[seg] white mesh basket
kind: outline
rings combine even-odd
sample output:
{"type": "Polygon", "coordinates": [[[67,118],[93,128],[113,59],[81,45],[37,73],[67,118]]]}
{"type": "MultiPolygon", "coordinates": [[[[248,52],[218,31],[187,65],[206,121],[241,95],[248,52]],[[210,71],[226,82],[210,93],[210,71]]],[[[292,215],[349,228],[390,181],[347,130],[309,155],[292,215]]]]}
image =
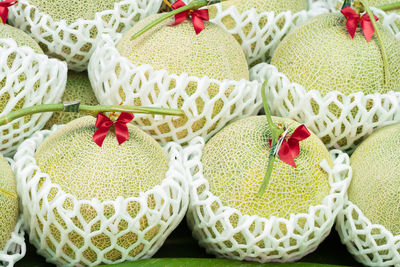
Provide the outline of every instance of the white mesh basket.
{"type": "Polygon", "coordinates": [[[342,243],[346,245],[348,250],[355,258],[359,262],[367,266],[400,266],[400,235],[394,235],[382,225],[378,224],[372,224],[371,222],[354,203],[350,202],[346,194],[343,210],[338,213],[336,224],[336,229],[341,239],[342,243]]]}
{"type": "Polygon", "coordinates": [[[26,252],[26,247],[23,228],[23,220],[22,215],[18,221],[12,234],[10,240],[6,244],[2,251],[0,251],[0,265],[10,267],[14,266],[14,264],[25,256],[26,252]]]}
{"type": "Polygon", "coordinates": [[[236,81],[228,80],[220,81],[206,77],[200,77],[189,76],[184,73],[180,75],[170,74],[165,70],[156,71],[149,65],[136,66],[128,59],[120,55],[110,37],[105,35],[93,54],[88,67],[89,76],[93,89],[100,104],[108,105],[113,104],[133,105],[138,102],[142,105],[168,108],[179,108],[185,112],[188,121],[178,124],[176,117],[166,116],[158,116],[143,114],[137,114],[134,121],[142,129],[152,135],[157,141],[164,142],[173,141],[183,144],[189,142],[194,136],[201,136],[207,139],[222,128],[227,123],[237,119],[257,114],[262,105],[260,90],[260,84],[256,81],[251,82],[246,80],[236,81]],[[189,96],[186,90],[189,83],[198,85],[195,93],[189,96]],[[219,88],[218,93],[214,96],[209,95],[208,89],[211,85],[219,88]],[[222,100],[223,106],[218,114],[213,115],[213,110],[222,100]],[[201,110],[196,107],[199,100],[205,105],[201,110]],[[182,107],[177,106],[179,102],[184,102],[182,107]],[[122,91],[124,100],[121,95],[122,91]]]}
{"type": "Polygon", "coordinates": [[[188,224],[193,229],[193,235],[208,252],[218,256],[232,259],[262,262],[284,262],[297,260],[316,249],[317,247],[330,232],[337,214],[343,207],[344,196],[349,185],[351,177],[351,169],[348,155],[338,150],[331,151],[333,165],[331,169],[326,161],[320,164],[329,174],[330,194],[324,198],[320,205],[310,207],[307,213],[291,214],[289,219],[274,217],[268,219],[257,216],[250,216],[242,213],[236,209],[223,205],[220,199],[210,192],[208,180],[202,174],[201,154],[204,146],[204,140],[196,137],[184,151],[184,166],[192,174],[189,189],[190,202],[187,217],[188,224]],[[248,244],[239,244],[234,237],[241,234],[248,244]],[[230,222],[231,216],[235,216],[236,226],[230,222]],[[223,230],[218,230],[217,225],[222,225],[223,230]],[[287,229],[285,234],[282,227],[287,229]]]}
{"type": "Polygon", "coordinates": [[[400,121],[400,92],[390,92],[386,94],[365,94],[361,92],[351,94],[347,96],[337,91],[332,91],[323,96],[318,91],[314,90],[307,91],[304,87],[296,83],[291,82],[284,74],[279,72],[275,66],[264,63],[261,63],[252,68],[250,73],[251,79],[257,80],[261,82],[267,81],[266,92],[270,109],[273,115],[290,118],[304,124],[322,140],[328,148],[334,148],[351,151],[366,136],[376,129],[400,121]],[[342,112],[339,114],[335,114],[328,108],[333,105],[337,106],[342,112]]]}
{"type": "Polygon", "coordinates": [[[96,40],[98,36],[104,33],[110,34],[116,39],[120,32],[126,31],[138,21],[149,15],[157,12],[161,4],[161,0],[122,0],[114,5],[114,9],[95,13],[95,19],[91,20],[80,19],[68,25],[65,20],[55,21],[47,14],[41,12],[33,5],[29,4],[29,0],[19,0],[17,4],[10,8],[10,13],[9,20],[11,24],[29,33],[41,46],[46,53],[61,59],[67,61],[69,68],[76,71],[82,71],[86,69],[91,55],[94,49],[96,40]]]}
{"type": "Polygon", "coordinates": [[[21,197],[24,220],[30,236],[30,241],[49,262],[64,266],[81,266],[117,263],[151,257],[161,246],[167,237],[178,225],[186,213],[188,202],[188,184],[186,180],[181,157],[181,147],[175,143],[169,143],[164,147],[170,158],[169,169],[161,184],[146,192],[141,192],[140,196],[127,198],[118,197],[113,201],[107,201],[101,202],[97,199],[87,200],[79,200],[70,194],[65,193],[57,184],[53,184],[50,177],[46,174],[41,172],[34,159],[34,153],[43,140],[61,126],[56,126],[49,130],[39,131],[21,145],[16,153],[14,170],[18,183],[18,192],[21,197]],[[95,211],[95,216],[87,223],[80,210],[89,208],[95,211]],[[82,246],[78,247],[68,237],[75,234],[80,236],[82,246]],[[136,216],[131,216],[127,209],[133,205],[138,208],[136,216]],[[100,236],[104,240],[108,240],[108,245],[95,245],[100,236]],[[50,200],[47,196],[51,190],[57,190],[54,199],[50,200]],[[52,233],[55,228],[60,233],[57,239],[52,233]],[[129,247],[122,245],[121,240],[128,240],[129,247]],[[63,208],[66,203],[72,204],[73,208],[63,208]],[[96,231],[90,230],[94,225],[99,225],[96,231]],[[127,226],[120,230],[120,222],[127,226]],[[57,216],[63,220],[64,224],[57,220],[57,216]],[[110,256],[120,258],[110,260],[110,256]],[[153,204],[148,203],[150,197],[153,204]],[[81,227],[76,226],[81,223],[81,227]],[[41,187],[37,190],[40,183],[41,187]]]}
{"type": "MultiPolygon", "coordinates": [[[[8,99],[5,108],[0,112],[0,116],[6,115],[13,110],[40,104],[50,104],[59,103],[64,92],[67,76],[67,67],[65,63],[54,59],[50,59],[44,55],[35,53],[34,50],[28,47],[18,47],[16,43],[13,39],[0,39],[0,81],[6,80],[4,86],[0,88],[0,99],[8,99]],[[14,60],[10,69],[6,60],[14,56],[14,60]]],[[[42,114],[36,114],[15,120],[7,125],[0,126],[0,154],[11,155],[16,151],[17,146],[34,132],[43,128],[50,117],[52,113],[44,113],[42,114]]]]}
{"type": "Polygon", "coordinates": [[[330,9],[329,0],[310,0],[310,6],[309,10],[305,10],[295,13],[289,11],[276,14],[273,12],[266,12],[258,13],[254,8],[243,12],[239,12],[236,6],[232,6],[223,11],[221,3],[215,5],[216,9],[216,15],[211,21],[224,29],[228,32],[235,36],[241,45],[245,53],[249,65],[252,66],[261,62],[269,62],[276,48],[285,36],[293,29],[302,23],[311,18],[318,15],[329,12],[330,9]],[[234,21],[233,27],[228,27],[222,22],[228,18],[234,21]]]}

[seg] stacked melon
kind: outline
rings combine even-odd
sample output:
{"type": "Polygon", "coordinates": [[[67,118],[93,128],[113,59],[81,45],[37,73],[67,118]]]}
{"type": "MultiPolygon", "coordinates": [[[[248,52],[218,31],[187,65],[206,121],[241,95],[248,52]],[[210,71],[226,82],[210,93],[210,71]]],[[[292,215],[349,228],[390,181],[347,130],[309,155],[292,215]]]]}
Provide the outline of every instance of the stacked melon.
{"type": "MultiPolygon", "coordinates": [[[[320,204],[325,196],[329,194],[330,187],[328,180],[328,174],[318,165],[325,159],[332,165],[329,153],[321,141],[314,134],[309,138],[301,142],[300,156],[296,158],[297,169],[280,160],[275,162],[271,178],[264,194],[260,199],[258,193],[266,173],[270,152],[269,141],[271,134],[265,116],[247,118],[231,124],[218,133],[208,141],[202,152],[201,162],[203,166],[203,173],[210,185],[210,190],[214,195],[219,197],[224,205],[236,208],[244,214],[261,216],[267,218],[273,216],[288,218],[291,213],[306,213],[309,207],[320,204]]],[[[289,136],[300,124],[292,120],[276,117],[273,122],[282,124],[289,129],[289,136]]]]}
{"type": "Polygon", "coordinates": [[[24,30],[36,40],[37,40],[45,53],[53,57],[58,58],[67,62],[70,69],[77,71],[84,71],[93,52],[96,40],[101,34],[109,34],[114,37],[126,30],[141,19],[151,14],[156,13],[161,3],[159,0],[149,0],[140,4],[133,0],[115,0],[95,1],[87,0],[79,1],[75,0],[71,1],[61,0],[50,1],[40,0],[21,0],[11,9],[9,21],[13,25],[24,30]]]}
{"type": "Polygon", "coordinates": [[[181,118],[165,118],[158,120],[151,116],[137,117],[135,122],[161,142],[176,141],[180,143],[187,143],[195,136],[201,135],[208,138],[232,118],[240,116],[245,112],[253,114],[259,110],[261,106],[260,98],[257,94],[258,84],[249,82],[249,70],[244,54],[240,46],[232,36],[213,23],[205,22],[205,28],[200,34],[196,35],[191,21],[187,20],[180,24],[173,27],[169,27],[173,20],[169,19],[157,25],[135,40],[131,40],[132,36],[160,15],[155,15],[142,20],[123,36],[116,46],[117,59],[113,59],[113,67],[106,67],[103,63],[107,64],[109,55],[104,47],[99,47],[95,54],[96,58],[92,58],[89,68],[89,75],[95,92],[100,104],[162,105],[163,107],[180,108],[184,110],[186,116],[181,118]],[[109,69],[115,68],[115,78],[110,78],[109,69]],[[246,107],[242,104],[234,105],[240,102],[255,103],[250,107],[246,107]],[[127,64],[126,58],[133,64],[127,64]]]}
{"type": "MultiPolygon", "coordinates": [[[[1,24],[0,27],[0,41],[1,53],[5,60],[1,63],[0,82],[0,116],[21,108],[50,102],[57,103],[60,99],[65,85],[66,71],[66,66],[64,63],[45,57],[38,44],[30,37],[20,30],[10,26],[1,24]],[[44,77],[52,77],[47,79],[44,77]]],[[[27,116],[11,123],[12,124],[0,126],[0,153],[6,154],[10,154],[14,153],[18,145],[35,131],[41,129],[48,118],[48,115],[42,115],[38,117],[27,116]]]]}
{"type": "Polygon", "coordinates": [[[78,265],[96,265],[104,263],[108,264],[147,257],[155,253],[166,237],[177,225],[183,217],[187,200],[185,189],[166,172],[179,173],[173,166],[181,161],[174,158],[170,161],[169,156],[155,140],[134,125],[128,125],[129,139],[119,146],[114,132],[108,133],[101,148],[93,140],[96,119],[92,117],[81,117],[58,129],[53,129],[50,135],[39,132],[27,144],[22,146],[16,157],[17,164],[27,163],[17,174],[22,192],[22,202],[25,216],[29,217],[30,240],[48,260],[57,264],[78,265]],[[26,171],[30,168],[37,168],[35,175],[26,171]],[[164,210],[168,210],[167,217],[164,210]],[[29,195],[26,190],[32,191],[29,195]]]}
{"type": "Polygon", "coordinates": [[[393,120],[396,113],[396,107],[390,104],[397,97],[395,92],[400,92],[400,42],[389,28],[378,23],[378,30],[381,34],[382,46],[375,35],[368,43],[358,27],[353,40],[346,28],[346,19],[341,13],[337,14],[324,14],[311,19],[294,30],[282,41],[276,50],[269,66],[265,64],[260,64],[252,75],[261,80],[266,79],[270,80],[268,91],[277,93],[272,95],[274,104],[273,113],[282,116],[291,116],[304,123],[321,138],[328,147],[351,149],[373,130],[393,120]],[[383,50],[387,56],[387,62],[384,61],[383,50]],[[264,77],[260,77],[259,73],[268,73],[264,77]],[[383,115],[382,110],[387,114],[393,114],[394,116],[383,115]]]}
{"type": "Polygon", "coordinates": [[[375,132],[362,143],[355,151],[351,157],[351,164],[353,171],[353,176],[351,184],[348,191],[349,200],[360,208],[364,215],[374,224],[380,224],[387,228],[393,235],[400,235],[400,223],[398,219],[400,215],[399,203],[400,191],[399,187],[400,179],[400,156],[399,152],[400,146],[400,124],[395,125],[386,127],[375,132]]]}
{"type": "Polygon", "coordinates": [[[400,123],[377,130],[361,143],[351,157],[351,165],[353,172],[353,177],[348,192],[348,200],[339,215],[336,228],[343,242],[348,248],[349,252],[360,262],[367,266],[375,266],[378,261],[383,266],[397,266],[400,262],[400,255],[396,244],[400,234],[400,225],[398,219],[400,215],[399,209],[400,157],[398,152],[400,148],[400,123]]]}
{"type": "Polygon", "coordinates": [[[269,61],[272,54],[273,50],[279,42],[293,26],[293,24],[298,23],[299,18],[295,18],[295,14],[303,10],[307,10],[308,4],[308,0],[283,0],[279,1],[269,0],[228,0],[210,7],[210,17],[227,31],[231,32],[247,53],[248,60],[251,66],[264,61],[269,61]],[[231,9],[236,11],[229,11],[231,9]],[[257,13],[250,13],[254,11],[257,13]]]}
{"type": "MultiPolygon", "coordinates": [[[[187,216],[189,225],[193,231],[193,235],[208,252],[223,257],[239,260],[248,260],[262,262],[277,261],[281,262],[297,260],[309,253],[319,244],[330,231],[338,211],[342,208],[343,196],[346,186],[331,183],[329,169],[335,168],[330,154],[320,139],[313,133],[307,138],[299,143],[300,154],[295,159],[297,169],[277,158],[273,164],[272,173],[264,194],[258,195],[269,166],[271,150],[270,145],[271,131],[264,115],[242,119],[227,126],[213,137],[203,146],[194,141],[187,151],[188,167],[191,171],[191,200],[187,216]],[[341,192],[331,199],[332,192],[341,192]],[[308,244],[303,244],[306,238],[308,244]]],[[[301,124],[290,119],[273,117],[273,122],[287,129],[288,139],[301,124]]],[[[348,182],[348,173],[341,178],[337,177],[336,183],[346,176],[344,184],[348,182]]]]}
{"type": "Polygon", "coordinates": [[[385,85],[385,80],[381,48],[375,37],[371,42],[366,42],[360,28],[352,40],[345,26],[346,18],[341,14],[325,14],[310,20],[289,34],[278,47],[271,62],[275,66],[291,80],[303,86],[308,90],[315,90],[324,95],[332,91],[338,91],[346,95],[361,91],[366,94],[379,93],[386,93],[391,90],[400,90],[400,41],[386,28],[379,26],[379,30],[382,34],[382,39],[388,58],[389,82],[385,85]]]}
{"type": "Polygon", "coordinates": [[[17,223],[18,217],[18,199],[16,189],[16,183],[14,175],[11,168],[6,160],[0,155],[0,209],[1,213],[0,220],[0,252],[1,254],[6,244],[9,240],[11,238],[11,234],[14,230],[17,223]]]}

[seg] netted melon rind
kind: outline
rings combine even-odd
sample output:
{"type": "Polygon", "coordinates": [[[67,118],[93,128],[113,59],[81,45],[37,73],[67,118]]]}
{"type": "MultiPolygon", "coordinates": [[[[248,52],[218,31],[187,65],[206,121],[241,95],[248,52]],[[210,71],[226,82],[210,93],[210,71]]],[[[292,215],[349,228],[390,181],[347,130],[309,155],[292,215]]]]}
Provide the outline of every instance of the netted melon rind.
{"type": "Polygon", "coordinates": [[[68,25],[64,20],[59,21],[55,21],[47,14],[41,12],[27,0],[20,0],[17,4],[10,8],[9,21],[11,24],[23,30],[31,35],[41,46],[45,53],[56,57],[66,61],[70,69],[77,71],[82,71],[86,69],[91,55],[94,51],[97,38],[102,34],[110,34],[115,40],[119,34],[133,26],[139,20],[149,15],[157,12],[161,4],[161,0],[123,0],[114,5],[114,9],[96,13],[94,20],[86,20],[80,19],[68,25]]]}
{"type": "Polygon", "coordinates": [[[38,131],[20,146],[14,158],[16,163],[13,168],[18,181],[18,192],[21,197],[24,221],[32,243],[37,247],[38,253],[46,257],[47,261],[64,266],[109,264],[140,259],[149,258],[159,249],[167,237],[172,231],[179,224],[186,212],[188,203],[188,184],[185,178],[185,170],[182,164],[181,147],[175,143],[168,143],[164,147],[170,158],[169,169],[161,184],[146,192],[142,192],[138,197],[125,198],[119,197],[115,200],[100,202],[96,199],[88,200],[77,200],[74,196],[67,194],[57,185],[52,183],[47,174],[40,172],[34,158],[35,151],[43,140],[62,126],[55,126],[50,130],[38,131]],[[101,249],[95,246],[91,239],[100,234],[104,234],[109,238],[111,245],[101,249]],[[96,211],[97,216],[87,224],[79,212],[83,205],[96,211]],[[68,235],[75,232],[80,234],[84,243],[83,247],[77,248],[68,241],[68,235]],[[124,238],[128,235],[135,236],[136,241],[126,249],[118,245],[117,238],[124,238]],[[140,207],[136,217],[132,218],[126,210],[128,204],[132,205],[137,202],[140,207]],[[108,252],[119,250],[122,259],[111,261],[105,258],[108,252]],[[88,261],[83,255],[90,248],[97,256],[97,261],[88,261]],[[54,236],[49,235],[51,227],[56,227],[62,235],[59,243],[54,236]],[[72,258],[62,251],[65,244],[74,252],[75,258],[72,258]],[[66,224],[66,230],[56,219],[55,210],[61,216],[66,224]],[[46,197],[52,189],[58,190],[55,198],[51,201],[46,197]],[[129,226],[123,231],[118,230],[121,220],[126,221],[129,226]],[[107,219],[104,214],[109,207],[113,207],[114,211],[113,215],[107,219]],[[154,227],[159,227],[157,234],[148,239],[145,233],[151,233],[154,227]],[[84,227],[83,230],[73,223],[72,218],[77,218],[84,227]],[[96,222],[100,223],[100,230],[95,232],[90,229],[96,222]],[[65,210],[62,205],[67,202],[73,205],[73,210],[65,210]],[[141,220],[145,215],[147,224],[146,229],[141,229],[141,220]],[[45,244],[49,242],[58,248],[56,253],[45,244]],[[149,196],[154,199],[154,207],[149,207],[148,200],[149,196]],[[40,182],[41,188],[36,191],[40,182]],[[131,257],[129,253],[137,254],[131,257]],[[41,209],[39,202],[43,205],[41,209]]]}
{"type": "Polygon", "coordinates": [[[337,216],[336,225],[336,230],[339,234],[342,243],[345,244],[349,252],[353,255],[356,260],[366,266],[400,266],[400,235],[394,235],[386,228],[382,225],[372,223],[355,204],[348,200],[347,194],[346,194],[343,211],[342,209],[337,216]]]}
{"type": "Polygon", "coordinates": [[[307,11],[305,10],[295,13],[288,11],[277,14],[274,12],[266,12],[258,13],[254,8],[240,13],[235,5],[223,10],[221,2],[215,5],[215,16],[210,21],[218,25],[238,39],[244,51],[249,65],[252,66],[260,62],[269,62],[275,49],[287,33],[305,21],[320,14],[328,12],[330,8],[326,0],[311,0],[311,8],[307,11]],[[235,22],[235,27],[228,27],[222,22],[226,19],[231,19],[235,22]]]}
{"type": "Polygon", "coordinates": [[[10,239],[6,244],[2,251],[0,251],[0,262],[1,266],[13,267],[15,263],[22,259],[25,256],[26,252],[25,233],[23,227],[23,219],[21,215],[18,221],[12,234],[10,239]]]}
{"type": "MultiPolygon", "coordinates": [[[[1,64],[0,75],[0,80],[7,79],[6,83],[0,90],[0,98],[5,96],[9,98],[6,105],[0,114],[0,116],[7,114],[17,107],[22,108],[42,104],[53,104],[59,102],[64,91],[67,77],[67,67],[65,63],[55,59],[50,59],[44,55],[35,53],[33,49],[25,46],[19,48],[13,39],[0,39],[0,62],[7,62],[7,58],[11,56],[15,57],[11,69],[5,64],[1,64]]],[[[0,126],[0,153],[7,155],[12,155],[16,150],[18,145],[36,131],[42,129],[47,121],[50,117],[52,113],[42,113],[23,118],[19,118],[8,124],[0,126]]]]}
{"type": "Polygon", "coordinates": [[[259,83],[255,81],[251,82],[246,80],[236,81],[228,80],[220,81],[206,77],[199,77],[189,76],[184,73],[179,75],[170,74],[165,70],[156,71],[149,65],[136,66],[128,59],[120,55],[113,42],[109,36],[104,35],[102,43],[98,45],[90,61],[88,71],[93,89],[100,104],[135,104],[135,99],[140,99],[141,105],[148,106],[178,108],[178,103],[183,102],[182,109],[189,119],[183,126],[175,127],[174,122],[178,118],[171,116],[160,116],[137,114],[134,121],[140,128],[150,134],[158,141],[164,143],[170,141],[174,141],[181,144],[189,142],[194,136],[201,136],[208,138],[221,129],[224,125],[233,120],[257,114],[262,105],[259,83]],[[189,96],[185,90],[189,83],[197,84],[196,92],[189,96]],[[211,85],[219,89],[215,97],[210,97],[208,89],[211,85]],[[222,100],[223,106],[218,114],[213,116],[214,107],[218,105],[222,100]],[[204,103],[204,107],[201,111],[197,109],[196,103],[200,100],[204,103]],[[196,128],[197,122],[205,119],[204,126],[196,128]],[[125,100],[121,97],[122,90],[125,100]]]}
{"type": "Polygon", "coordinates": [[[189,182],[189,195],[191,200],[187,216],[187,221],[193,232],[193,236],[198,240],[200,245],[206,248],[207,252],[222,257],[239,260],[257,261],[262,263],[269,262],[284,262],[295,261],[315,250],[325,237],[329,234],[338,213],[343,207],[344,196],[349,185],[351,177],[351,169],[348,155],[338,150],[330,151],[333,161],[332,169],[326,162],[320,165],[329,173],[330,193],[324,199],[320,205],[310,207],[307,213],[293,214],[287,219],[273,217],[269,219],[243,214],[236,209],[222,205],[221,201],[209,191],[209,185],[202,173],[201,155],[205,140],[199,137],[194,139],[183,151],[183,157],[184,166],[191,175],[189,182]],[[233,225],[230,219],[233,215],[237,224],[233,225]],[[246,240],[247,244],[237,242],[237,240],[246,240]]]}
{"type": "Polygon", "coordinates": [[[267,81],[266,92],[272,115],[290,118],[304,124],[321,139],[329,149],[339,149],[351,151],[362,141],[364,137],[370,134],[377,129],[400,121],[400,92],[395,92],[391,91],[385,94],[365,94],[361,92],[351,94],[347,96],[337,91],[332,91],[322,96],[320,92],[315,90],[308,91],[301,85],[290,81],[284,74],[279,72],[274,66],[265,63],[261,63],[252,68],[250,72],[251,80],[267,81]],[[337,110],[337,108],[343,111],[339,114],[335,114],[331,111],[337,110]]]}

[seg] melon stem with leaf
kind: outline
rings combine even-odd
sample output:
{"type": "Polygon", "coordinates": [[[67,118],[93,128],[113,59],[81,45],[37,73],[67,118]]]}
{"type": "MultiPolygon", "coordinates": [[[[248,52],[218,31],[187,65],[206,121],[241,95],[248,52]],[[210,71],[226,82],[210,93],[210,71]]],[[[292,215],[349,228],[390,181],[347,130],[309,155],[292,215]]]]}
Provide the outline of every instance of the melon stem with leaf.
{"type": "Polygon", "coordinates": [[[95,117],[100,113],[107,112],[121,112],[145,114],[162,115],[181,116],[185,115],[183,111],[178,109],[161,108],[153,107],[129,106],[115,105],[98,105],[94,106],[88,105],[80,105],[79,102],[72,102],[74,103],[52,104],[46,104],[34,106],[17,110],[0,117],[0,126],[7,124],[14,120],[25,116],[34,114],[38,113],[51,112],[77,112],[95,117]]]}
{"type": "Polygon", "coordinates": [[[195,10],[205,6],[216,4],[221,2],[224,0],[195,0],[189,3],[189,4],[182,7],[163,14],[158,18],[153,21],[147,25],[141,30],[134,34],[131,38],[131,40],[135,40],[136,39],[155,26],[159,24],[169,18],[176,15],[188,10],[195,10]]]}
{"type": "Polygon", "coordinates": [[[271,133],[272,136],[271,147],[272,148],[270,153],[269,158],[267,169],[263,182],[258,193],[259,198],[260,197],[264,194],[269,182],[272,173],[275,160],[275,156],[274,155],[276,146],[278,142],[279,138],[279,136],[283,133],[283,129],[274,124],[272,118],[265,93],[266,81],[265,81],[262,86],[261,92],[264,108],[266,115],[267,120],[271,133]]]}

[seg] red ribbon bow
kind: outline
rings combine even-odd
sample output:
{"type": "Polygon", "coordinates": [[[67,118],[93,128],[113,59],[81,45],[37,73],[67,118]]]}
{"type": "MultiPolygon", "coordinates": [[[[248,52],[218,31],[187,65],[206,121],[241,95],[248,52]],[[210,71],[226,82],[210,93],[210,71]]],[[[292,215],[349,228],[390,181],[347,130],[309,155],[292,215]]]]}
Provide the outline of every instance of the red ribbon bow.
{"type": "MultiPolygon", "coordinates": [[[[308,130],[305,125],[300,125],[286,141],[286,138],[284,139],[278,153],[280,160],[296,168],[296,165],[294,159],[299,155],[300,151],[300,149],[299,142],[306,139],[310,136],[310,132],[308,130]]],[[[270,140],[270,147],[271,145],[271,141],[273,140],[270,140]]]]}
{"type": "MultiPolygon", "coordinates": [[[[371,40],[375,31],[374,27],[368,14],[366,13],[362,16],[360,18],[360,15],[354,11],[351,7],[346,7],[341,10],[341,12],[347,19],[346,26],[348,31],[352,38],[354,38],[358,23],[360,23],[362,30],[367,41],[368,42],[371,40]]],[[[379,18],[374,15],[376,21],[379,18]]]]}
{"type": "Polygon", "coordinates": [[[129,137],[129,133],[128,128],[126,124],[133,120],[134,115],[130,113],[121,113],[121,114],[115,123],[105,115],[100,112],[97,116],[95,127],[99,129],[94,133],[93,138],[94,142],[100,147],[103,145],[104,140],[112,125],[115,125],[115,133],[117,140],[120,145],[126,141],[129,137]]]}
{"type": "MultiPolygon", "coordinates": [[[[208,21],[209,19],[209,14],[208,9],[202,9],[198,10],[188,10],[175,15],[175,22],[170,26],[174,26],[179,24],[186,20],[191,15],[193,24],[196,34],[199,34],[205,27],[203,20],[204,21],[208,21]]],[[[173,9],[177,9],[182,7],[186,5],[182,0],[177,0],[172,6],[173,9]]]]}
{"type": "Polygon", "coordinates": [[[9,12],[9,10],[8,8],[17,3],[19,2],[15,0],[5,0],[1,2],[0,3],[0,17],[2,20],[3,24],[5,24],[7,20],[9,12]]]}

